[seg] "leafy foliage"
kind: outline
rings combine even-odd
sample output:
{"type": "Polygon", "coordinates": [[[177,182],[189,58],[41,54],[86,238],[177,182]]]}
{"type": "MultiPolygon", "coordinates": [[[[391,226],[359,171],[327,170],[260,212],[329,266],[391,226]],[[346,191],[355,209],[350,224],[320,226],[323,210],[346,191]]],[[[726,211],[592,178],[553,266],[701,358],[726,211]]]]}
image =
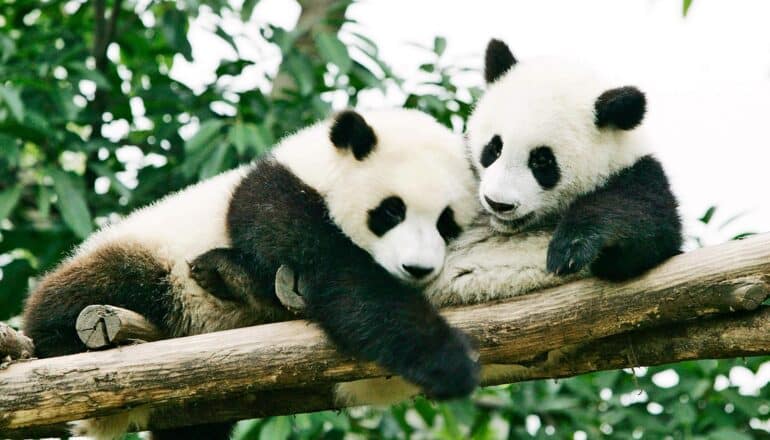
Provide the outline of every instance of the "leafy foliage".
{"type": "MultiPolygon", "coordinates": [[[[356,24],[341,20],[350,1],[325,0],[324,14],[291,30],[253,20],[266,44],[281,54],[280,68],[259,78],[272,87],[237,89],[235,80],[253,75],[256,60],[241,56],[245,36],[224,29],[221,18],[251,19],[258,0],[245,0],[239,10],[226,0],[200,1],[17,0],[0,4],[0,319],[17,315],[30,284],[96,227],[188,184],[264,154],[279,137],[327,115],[333,108],[358,104],[361,94],[394,91],[404,97],[404,105],[431,113],[445,124],[461,131],[479,90],[458,86],[456,79],[467,71],[445,60],[447,41],[439,36],[425,49],[426,61],[410,82],[397,77],[380,58],[377,47],[356,24]],[[190,22],[201,14],[215,17],[210,37],[226,42],[236,56],[223,59],[215,71],[215,80],[195,91],[169,74],[177,63],[195,56],[187,34],[190,22]]],[[[637,370],[637,374],[619,371],[592,374],[561,381],[538,381],[480,390],[473,398],[439,405],[421,398],[387,409],[368,408],[263,419],[240,423],[237,439],[396,438],[659,438],[708,440],[766,438],[770,408],[766,386],[768,368],[757,358],[747,360],[705,361],[637,370]]],[[[699,220],[707,226],[714,218],[714,208],[699,220]]],[[[684,14],[692,2],[683,1],[684,14]]]]}

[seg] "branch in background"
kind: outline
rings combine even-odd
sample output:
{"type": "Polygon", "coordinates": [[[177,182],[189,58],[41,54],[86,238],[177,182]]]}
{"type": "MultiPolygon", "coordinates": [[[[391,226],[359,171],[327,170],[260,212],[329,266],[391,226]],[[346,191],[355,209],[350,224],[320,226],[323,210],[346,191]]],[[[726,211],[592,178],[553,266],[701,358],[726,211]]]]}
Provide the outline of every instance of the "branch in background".
{"type": "MultiPolygon", "coordinates": [[[[382,369],[370,363],[359,363],[339,355],[316,326],[299,320],[124,347],[120,349],[18,363],[0,374],[0,435],[14,430],[109,414],[142,404],[160,408],[200,404],[205,400],[227,401],[247,393],[260,393],[289,388],[322,387],[331,383],[387,375],[382,369]]],[[[478,339],[482,363],[528,363],[534,368],[554,350],[632,330],[683,321],[679,326],[702,325],[689,319],[698,316],[757,308],[767,296],[766,282],[770,271],[770,233],[707,248],[676,257],[639,279],[621,285],[588,279],[499,303],[445,310],[448,321],[478,339]]],[[[710,334],[733,334],[735,341],[720,337],[713,341],[709,357],[723,357],[717,348],[732,356],[739,352],[754,354],[770,352],[770,344],[764,345],[768,329],[763,323],[733,331],[723,328],[710,334]],[[744,350],[742,338],[757,339],[744,350]]],[[[675,357],[667,347],[662,353],[653,350],[647,358],[644,350],[632,343],[637,356],[627,362],[668,362],[702,354],[681,340],[680,351],[675,357]]],[[[609,362],[601,367],[587,361],[584,368],[610,368],[624,361],[614,353],[604,353],[609,362]]],[[[307,411],[307,407],[286,405],[286,412],[307,411]]],[[[673,340],[671,329],[662,332],[660,339],[673,340]]],[[[256,399],[269,412],[273,401],[256,399]]],[[[557,375],[583,372],[575,369],[557,375]]]]}
{"type": "MultiPolygon", "coordinates": [[[[299,52],[307,55],[316,53],[314,35],[320,32],[325,32],[337,34],[344,20],[348,4],[340,2],[340,0],[299,0],[302,10],[294,32],[300,33],[292,46],[299,52]]],[[[289,72],[287,64],[284,58],[272,83],[271,99],[280,99],[286,96],[288,92],[297,91],[297,85],[293,77],[289,72]]]]}

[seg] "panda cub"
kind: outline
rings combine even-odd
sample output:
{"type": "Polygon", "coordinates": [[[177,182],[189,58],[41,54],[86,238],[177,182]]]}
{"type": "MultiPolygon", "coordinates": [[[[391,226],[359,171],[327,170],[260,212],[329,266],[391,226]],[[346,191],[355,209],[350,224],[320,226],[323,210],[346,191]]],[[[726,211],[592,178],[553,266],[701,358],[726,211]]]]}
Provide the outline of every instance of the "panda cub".
{"type": "MultiPolygon", "coordinates": [[[[307,316],[321,326],[342,352],[373,361],[419,385],[428,395],[443,399],[470,394],[478,382],[478,366],[466,337],[445,322],[422,294],[420,286],[435,278],[442,268],[446,246],[475,217],[478,205],[473,194],[474,178],[457,137],[426,114],[414,111],[396,110],[361,114],[348,110],[286,138],[266,158],[195,185],[132,214],[120,222],[94,234],[55,270],[44,277],[28,300],[25,311],[25,330],[35,341],[40,358],[86,351],[75,331],[76,316],[90,304],[109,304],[139,312],[171,337],[189,335],[256,324],[288,318],[271,289],[276,271],[282,263],[305,275],[307,316]],[[246,283],[253,287],[245,296],[237,289],[222,289],[246,283]]],[[[142,409],[79,423],[83,433],[100,438],[116,438],[132,424],[143,426],[150,412],[142,409]]],[[[224,424],[154,433],[154,438],[227,438],[231,425],[224,424]]]]}
{"type": "Polygon", "coordinates": [[[646,111],[646,96],[636,87],[612,84],[590,69],[576,63],[554,59],[536,59],[518,62],[505,43],[493,39],[486,48],[484,73],[488,88],[470,117],[466,134],[470,158],[479,177],[478,196],[486,214],[450,247],[444,271],[426,290],[433,303],[441,306],[503,298],[554,285],[590,274],[602,279],[618,281],[635,277],[681,251],[682,229],[675,198],[660,162],[650,154],[641,124],[646,111]]]}
{"type": "MultiPolygon", "coordinates": [[[[492,40],[486,50],[484,75],[489,87],[470,117],[466,134],[470,159],[478,178],[478,196],[485,212],[449,246],[443,272],[423,290],[433,304],[440,307],[497,300],[560,284],[590,275],[616,282],[637,276],[681,251],[682,229],[676,202],[661,164],[648,152],[641,125],[646,109],[645,95],[635,87],[618,87],[583,66],[561,60],[535,59],[519,63],[504,42],[492,40]]],[[[343,404],[390,404],[417,394],[419,389],[401,379],[365,379],[337,385],[337,395],[343,404]]],[[[483,376],[503,381],[512,370],[507,366],[494,365],[484,367],[483,376]]]]}

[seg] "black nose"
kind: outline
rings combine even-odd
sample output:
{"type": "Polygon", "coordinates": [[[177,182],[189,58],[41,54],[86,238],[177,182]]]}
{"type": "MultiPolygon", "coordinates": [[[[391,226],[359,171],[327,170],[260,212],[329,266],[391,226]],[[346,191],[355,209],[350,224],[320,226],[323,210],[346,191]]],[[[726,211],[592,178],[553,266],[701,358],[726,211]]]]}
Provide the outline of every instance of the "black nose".
{"type": "Polygon", "coordinates": [[[402,268],[415,278],[419,279],[423,278],[429,274],[433,271],[433,267],[424,267],[408,265],[404,264],[402,268]]]}
{"type": "Polygon", "coordinates": [[[511,211],[515,209],[517,205],[515,204],[510,204],[500,203],[492,200],[486,196],[483,197],[492,210],[501,213],[507,212],[511,211]]]}

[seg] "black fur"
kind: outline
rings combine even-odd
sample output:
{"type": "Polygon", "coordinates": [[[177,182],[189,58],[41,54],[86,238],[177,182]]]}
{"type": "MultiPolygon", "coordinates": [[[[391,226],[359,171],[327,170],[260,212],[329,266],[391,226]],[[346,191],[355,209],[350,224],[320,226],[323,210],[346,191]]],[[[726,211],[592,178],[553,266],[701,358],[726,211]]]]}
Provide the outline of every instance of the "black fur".
{"type": "Polygon", "coordinates": [[[77,335],[75,323],[78,315],[86,306],[96,304],[107,304],[136,311],[165,332],[169,331],[170,317],[174,315],[175,305],[171,293],[171,285],[168,278],[169,270],[151,255],[137,246],[108,246],[86,258],[67,263],[44,278],[27,301],[24,318],[26,332],[35,342],[37,356],[43,358],[77,353],[88,350],[77,335]]]}
{"type": "Polygon", "coordinates": [[[437,228],[440,234],[445,241],[448,242],[460,235],[461,229],[454,217],[454,212],[451,207],[447,207],[442,212],[437,222],[437,228]]]}
{"type": "Polygon", "coordinates": [[[485,54],[485,65],[484,74],[487,84],[494,82],[513,67],[517,61],[508,47],[504,42],[496,39],[492,39],[488,43],[485,54]]]}
{"type": "Polygon", "coordinates": [[[302,273],[307,285],[303,293],[308,318],[318,323],[340,350],[366,360],[375,361],[391,371],[422,387],[429,396],[436,398],[449,398],[468,395],[478,383],[478,366],[469,356],[472,347],[464,335],[449,326],[417,288],[402,284],[374,261],[369,254],[351,242],[331,219],[323,199],[313,188],[307,186],[280,164],[267,160],[258,164],[235,191],[228,216],[228,224],[232,243],[257,264],[266,264],[267,271],[274,274],[280,264],[287,264],[297,273],[302,273]]]}
{"type": "Polygon", "coordinates": [[[528,162],[528,166],[532,172],[539,185],[544,189],[550,189],[554,188],[560,179],[561,175],[559,166],[551,148],[546,146],[540,146],[530,151],[528,162]]]}
{"type": "Polygon", "coordinates": [[[192,278],[203,288],[213,295],[221,299],[249,303],[251,299],[258,301],[265,307],[283,308],[275,295],[274,286],[275,272],[266,273],[264,264],[250,264],[254,259],[248,259],[240,252],[234,249],[226,248],[214,248],[195,258],[190,264],[190,273],[192,278]]]}
{"type": "Polygon", "coordinates": [[[635,87],[629,86],[608,90],[601,94],[595,103],[595,123],[598,128],[613,127],[624,130],[629,130],[638,126],[642,121],[646,111],[646,98],[643,92],[635,87]]]}
{"type": "Polygon", "coordinates": [[[682,224],[677,212],[677,202],[669,187],[668,180],[660,163],[651,156],[645,156],[629,167],[612,176],[602,187],[575,200],[557,226],[548,250],[547,269],[551,272],[562,275],[576,272],[589,265],[593,274],[602,279],[617,281],[632,278],[641,274],[679,252],[682,244],[682,224]]]}
{"type": "Polygon", "coordinates": [[[363,160],[375,147],[377,140],[376,136],[373,130],[366,122],[363,117],[354,111],[350,110],[346,110],[338,114],[335,118],[330,131],[330,140],[337,148],[344,149],[350,148],[356,159],[363,160]]]}
{"type": "Polygon", "coordinates": [[[391,196],[386,198],[375,208],[369,211],[367,223],[368,227],[376,236],[381,237],[388,231],[404,221],[406,217],[406,205],[400,197],[395,196],[391,196]]]}
{"type": "Polygon", "coordinates": [[[486,144],[482,150],[480,158],[480,164],[485,168],[487,168],[493,164],[497,160],[501,154],[502,149],[503,145],[500,135],[494,135],[490,141],[486,144]]]}

